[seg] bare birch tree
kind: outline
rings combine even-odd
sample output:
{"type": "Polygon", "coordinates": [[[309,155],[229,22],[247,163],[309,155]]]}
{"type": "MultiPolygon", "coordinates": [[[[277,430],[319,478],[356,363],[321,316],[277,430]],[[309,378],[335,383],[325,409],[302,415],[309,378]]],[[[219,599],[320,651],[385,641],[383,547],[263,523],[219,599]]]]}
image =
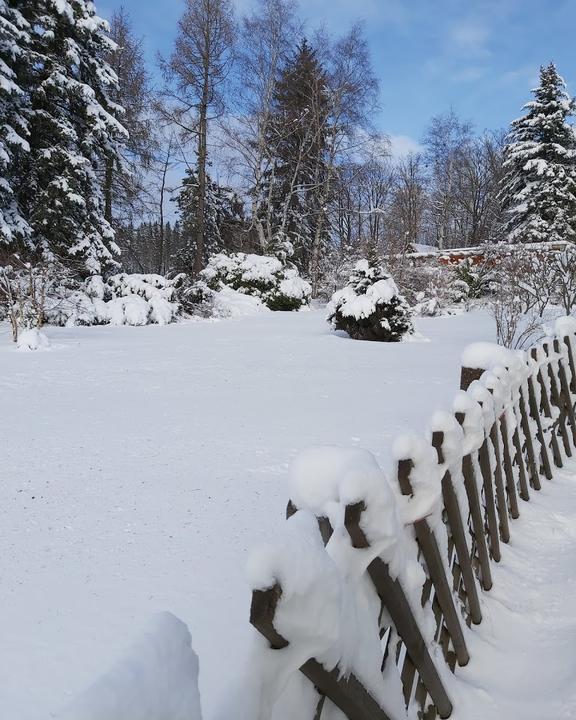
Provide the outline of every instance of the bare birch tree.
{"type": "Polygon", "coordinates": [[[233,58],[234,22],[231,0],[186,0],[186,6],[178,25],[178,30],[172,55],[161,63],[169,87],[166,93],[168,117],[181,131],[184,140],[195,139],[198,188],[195,247],[193,273],[198,274],[204,265],[204,233],[208,153],[208,123],[224,111],[224,86],[230,72],[233,58]]]}

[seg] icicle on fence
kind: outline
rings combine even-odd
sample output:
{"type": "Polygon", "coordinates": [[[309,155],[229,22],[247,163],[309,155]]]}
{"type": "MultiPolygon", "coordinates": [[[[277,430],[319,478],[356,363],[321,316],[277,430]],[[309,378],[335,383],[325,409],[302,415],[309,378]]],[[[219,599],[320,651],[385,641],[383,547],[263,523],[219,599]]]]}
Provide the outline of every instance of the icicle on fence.
{"type": "Polygon", "coordinates": [[[498,561],[525,503],[576,448],[576,320],[562,317],[556,324],[556,334],[528,352],[514,352],[486,343],[471,346],[464,352],[460,388],[451,412],[439,412],[432,418],[430,437],[402,437],[395,443],[396,477],[389,483],[370,452],[330,447],[307,449],[294,463],[286,522],[275,541],[257,551],[250,562],[253,591],[250,621],[267,640],[262,649],[259,719],[297,717],[303,720],[325,720],[344,717],[353,720],[443,719],[451,716],[450,673],[471,661],[465,638],[482,620],[480,595],[492,587],[491,564],[498,561]]]}

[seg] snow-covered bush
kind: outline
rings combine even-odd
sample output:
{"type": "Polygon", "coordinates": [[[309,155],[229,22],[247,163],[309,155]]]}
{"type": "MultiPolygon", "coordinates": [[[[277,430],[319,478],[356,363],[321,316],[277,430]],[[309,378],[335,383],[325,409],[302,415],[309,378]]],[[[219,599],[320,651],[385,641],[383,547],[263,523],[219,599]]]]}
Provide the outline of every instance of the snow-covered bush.
{"type": "MultiPolygon", "coordinates": [[[[11,255],[5,264],[0,265],[0,320],[7,318],[11,325],[13,340],[18,343],[21,332],[40,329],[47,320],[48,313],[58,294],[58,289],[68,276],[68,272],[59,262],[46,260],[34,263],[22,260],[18,255],[11,255]]],[[[22,346],[28,349],[36,349],[40,346],[31,339],[36,336],[33,332],[27,338],[32,342],[24,342],[22,346]]]]}
{"type": "Polygon", "coordinates": [[[227,287],[240,293],[258,298],[271,310],[298,310],[309,303],[311,292],[311,285],[299,276],[298,271],[288,260],[273,256],[264,256],[239,252],[228,255],[221,253],[212,256],[201,274],[202,280],[210,290],[217,292],[227,287]]]}
{"type": "Polygon", "coordinates": [[[455,277],[452,283],[452,287],[460,289],[462,293],[463,299],[468,299],[472,300],[484,297],[490,293],[492,283],[494,274],[490,263],[485,262],[475,263],[469,258],[465,258],[455,266],[452,272],[455,277]]]}
{"type": "Polygon", "coordinates": [[[167,324],[174,321],[180,311],[180,304],[178,300],[178,284],[176,280],[169,280],[160,275],[148,274],[130,274],[122,273],[109,277],[105,282],[101,276],[92,276],[80,285],[70,283],[61,285],[57,288],[46,310],[46,322],[57,325],[126,325],[167,324]]]}
{"type": "Polygon", "coordinates": [[[345,331],[353,339],[373,340],[389,342],[399,342],[405,335],[413,333],[412,312],[390,275],[380,266],[365,259],[357,263],[345,288],[334,293],[328,308],[328,319],[335,329],[345,331]]]}
{"type": "Polygon", "coordinates": [[[467,300],[468,296],[467,285],[458,279],[451,268],[440,264],[436,259],[431,261],[413,266],[398,267],[394,276],[401,293],[412,307],[415,315],[424,316],[434,316],[456,312],[456,307],[467,300]]]}

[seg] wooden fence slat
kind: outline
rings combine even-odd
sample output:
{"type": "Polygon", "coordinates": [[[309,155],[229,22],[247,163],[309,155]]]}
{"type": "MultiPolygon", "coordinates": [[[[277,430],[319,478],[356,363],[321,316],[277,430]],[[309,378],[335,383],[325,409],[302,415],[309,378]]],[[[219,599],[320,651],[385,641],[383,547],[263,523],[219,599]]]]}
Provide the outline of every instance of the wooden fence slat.
{"type": "Polygon", "coordinates": [[[509,507],[511,516],[514,520],[519,517],[519,511],[516,484],[513,469],[513,465],[507,421],[505,413],[503,413],[500,418],[499,425],[502,442],[502,454],[504,471],[509,507]]]}
{"type": "MultiPolygon", "coordinates": [[[[442,719],[449,717],[452,711],[452,704],[429,652],[404,591],[398,580],[391,577],[387,565],[380,557],[376,557],[369,565],[368,572],[378,595],[385,606],[395,626],[396,630],[406,646],[407,651],[442,719]]],[[[347,506],[345,513],[345,526],[350,536],[354,548],[369,548],[368,540],[360,527],[360,519],[365,507],[364,502],[347,506]]]]}
{"type": "MultiPolygon", "coordinates": [[[[450,472],[447,469],[442,480],[442,488],[444,505],[458,560],[462,573],[462,577],[472,621],[475,624],[480,624],[482,617],[478,592],[467,543],[465,530],[459,503],[450,472]]],[[[439,463],[444,463],[444,455],[443,451],[444,433],[435,431],[432,436],[432,443],[437,452],[439,463]]]]}
{"type": "Polygon", "coordinates": [[[549,480],[552,478],[552,470],[545,436],[542,424],[541,414],[541,410],[538,406],[535,391],[533,377],[528,378],[528,397],[530,414],[532,418],[536,423],[537,427],[537,436],[541,449],[541,462],[545,477],[549,480]]]}
{"type": "Polygon", "coordinates": [[[518,468],[519,496],[525,501],[530,501],[530,496],[528,486],[527,472],[526,467],[520,434],[520,428],[518,422],[512,437],[515,454],[515,461],[518,468]]]}
{"type": "MultiPolygon", "coordinates": [[[[488,449],[488,437],[486,437],[478,451],[478,456],[483,483],[485,504],[490,542],[490,552],[495,561],[499,562],[501,557],[500,548],[500,542],[494,488],[492,481],[492,473],[488,449]]],[[[467,390],[473,382],[480,379],[485,370],[479,368],[461,367],[461,379],[460,386],[462,390],[467,390]]]]}
{"type": "MultiPolygon", "coordinates": [[[[546,417],[552,421],[552,414],[551,403],[547,387],[544,378],[541,367],[538,367],[536,378],[540,389],[541,409],[546,417]]],[[[562,458],[556,433],[553,428],[550,431],[550,444],[554,461],[555,467],[562,467],[562,458]]],[[[531,355],[534,360],[538,363],[538,353],[536,348],[532,348],[531,355]]]]}
{"type": "MultiPolygon", "coordinates": [[[[482,588],[487,591],[491,589],[492,585],[492,580],[489,553],[484,527],[481,501],[471,455],[467,453],[462,460],[462,472],[464,480],[464,484],[468,500],[473,531],[479,559],[482,588]]],[[[455,416],[460,425],[463,426],[465,421],[465,413],[457,412],[455,416]]]]}
{"type": "Polygon", "coordinates": [[[508,515],[508,507],[504,487],[503,480],[498,427],[498,422],[496,419],[490,430],[489,436],[492,444],[494,456],[494,468],[493,470],[500,530],[500,536],[503,542],[508,543],[510,539],[510,535],[508,515]]]}
{"type": "Polygon", "coordinates": [[[501,557],[499,531],[494,490],[488,447],[488,438],[485,438],[481,446],[478,451],[478,458],[484,491],[484,497],[487,520],[488,524],[489,544],[491,556],[496,562],[500,561],[501,557]]]}
{"type": "Polygon", "coordinates": [[[521,427],[524,438],[524,445],[526,449],[527,461],[530,479],[530,484],[535,490],[540,490],[541,486],[539,474],[539,470],[537,465],[532,436],[523,390],[521,387],[519,393],[519,407],[521,419],[521,427]]]}
{"type": "Polygon", "coordinates": [[[576,368],[572,346],[571,340],[569,336],[566,336],[562,339],[567,347],[569,367],[570,367],[571,375],[570,387],[571,393],[576,395],[576,368]]]}
{"type": "MultiPolygon", "coordinates": [[[[564,409],[564,413],[567,418],[570,426],[572,437],[572,443],[576,447],[576,418],[574,414],[574,408],[571,401],[571,395],[563,359],[560,357],[557,362],[558,366],[558,378],[560,385],[559,395],[564,409]]],[[[555,352],[560,354],[560,343],[558,339],[554,339],[553,346],[555,352]]]]}
{"type": "Polygon", "coordinates": [[[557,423],[560,434],[566,455],[571,458],[572,453],[566,423],[565,413],[563,409],[557,382],[550,358],[550,349],[548,343],[546,342],[541,345],[548,359],[547,366],[548,375],[550,383],[550,396],[552,403],[559,411],[557,423]]]}
{"type": "MultiPolygon", "coordinates": [[[[345,677],[340,676],[338,666],[331,671],[327,671],[319,662],[312,658],[303,664],[299,670],[314,684],[318,691],[330,699],[346,716],[350,720],[392,720],[353,673],[345,677]]],[[[279,650],[288,646],[289,642],[278,633],[274,627],[274,618],[277,605],[282,593],[281,586],[277,584],[270,589],[253,591],[249,622],[269,641],[271,648],[279,650]]]]}
{"type": "MultiPolygon", "coordinates": [[[[464,667],[469,661],[470,657],[467,649],[459,616],[454,603],[454,598],[446,575],[445,568],[435,535],[425,518],[414,523],[415,533],[435,589],[442,612],[459,664],[464,667]]],[[[399,460],[398,467],[398,480],[402,494],[408,496],[413,494],[413,490],[410,480],[410,473],[414,463],[409,459],[399,460]]]]}

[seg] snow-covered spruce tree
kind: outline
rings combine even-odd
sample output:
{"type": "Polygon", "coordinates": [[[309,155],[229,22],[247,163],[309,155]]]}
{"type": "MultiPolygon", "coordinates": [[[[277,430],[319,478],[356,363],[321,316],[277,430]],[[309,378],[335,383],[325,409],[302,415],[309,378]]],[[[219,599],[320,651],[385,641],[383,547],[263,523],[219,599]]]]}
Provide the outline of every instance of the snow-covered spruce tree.
{"type": "Polygon", "coordinates": [[[266,130],[266,142],[273,160],[265,174],[257,200],[263,226],[269,228],[268,243],[277,234],[287,237],[294,247],[293,261],[303,274],[311,277],[314,264],[321,254],[315,243],[326,247],[328,243],[328,229],[324,218],[326,201],[322,193],[328,171],[327,155],[330,132],[330,109],[326,73],[315,51],[304,39],[283,70],[274,88],[271,113],[266,130]],[[320,238],[317,232],[320,227],[320,238]]]}
{"type": "Polygon", "coordinates": [[[566,119],[574,112],[574,104],[565,89],[565,83],[558,73],[554,63],[540,69],[540,85],[533,91],[534,99],[525,105],[526,115],[512,122],[504,155],[504,174],[500,195],[505,215],[504,231],[509,242],[542,242],[574,239],[576,232],[576,143],[574,133],[566,119]]]}
{"type": "Polygon", "coordinates": [[[111,226],[106,220],[99,173],[108,159],[119,160],[117,141],[125,132],[119,120],[121,109],[109,100],[109,91],[116,86],[116,77],[104,59],[112,44],[107,35],[107,23],[96,15],[93,3],[87,0],[37,0],[29,3],[21,3],[21,12],[29,27],[34,62],[20,69],[18,73],[19,84],[27,95],[30,150],[19,167],[18,200],[23,213],[32,229],[31,238],[34,248],[49,256],[55,255],[84,275],[100,274],[116,266],[115,257],[118,251],[111,226]]]}
{"type": "Polygon", "coordinates": [[[20,13],[9,3],[4,0],[0,0],[0,116],[2,120],[0,127],[0,246],[5,246],[14,251],[19,243],[28,239],[30,228],[18,204],[14,191],[15,183],[14,173],[19,161],[20,156],[28,150],[28,127],[26,115],[26,96],[18,81],[16,70],[18,66],[27,66],[31,64],[29,27],[20,13]]]}
{"type": "Polygon", "coordinates": [[[371,258],[357,262],[346,286],[334,294],[328,306],[328,320],[336,330],[344,330],[352,339],[391,342],[397,342],[413,332],[412,315],[410,308],[391,277],[381,265],[371,258]]]}
{"type": "Polygon", "coordinates": [[[142,40],[134,35],[130,17],[122,6],[112,14],[110,25],[110,35],[116,46],[106,54],[107,61],[119,80],[117,85],[109,88],[109,96],[113,102],[124,108],[122,123],[128,132],[120,144],[123,166],[117,167],[112,156],[107,159],[103,180],[103,190],[105,202],[105,216],[115,229],[124,228],[135,218],[141,215],[146,202],[147,192],[147,173],[150,169],[153,157],[158,148],[157,127],[152,113],[153,101],[150,79],[146,67],[142,40]]]}
{"type": "MultiPolygon", "coordinates": [[[[202,259],[203,267],[207,263],[209,258],[216,253],[233,249],[235,233],[241,225],[243,218],[243,204],[238,195],[231,189],[217,184],[207,173],[205,187],[202,259]]],[[[199,191],[196,169],[188,169],[176,200],[179,212],[182,234],[186,245],[178,254],[175,264],[178,270],[191,273],[198,250],[197,245],[198,231],[197,226],[199,191]]]]}

